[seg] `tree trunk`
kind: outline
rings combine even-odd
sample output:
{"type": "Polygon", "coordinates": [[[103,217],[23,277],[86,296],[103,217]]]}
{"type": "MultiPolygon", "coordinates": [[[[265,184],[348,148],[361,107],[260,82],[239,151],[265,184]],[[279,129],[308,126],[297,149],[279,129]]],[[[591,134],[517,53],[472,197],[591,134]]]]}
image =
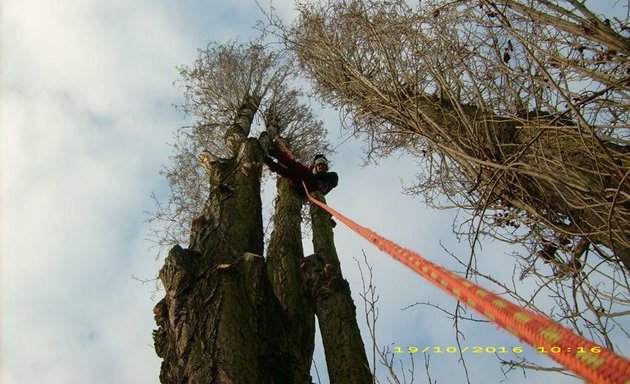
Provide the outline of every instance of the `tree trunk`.
{"type": "Polygon", "coordinates": [[[263,148],[270,145],[269,135],[264,134],[258,139],[247,137],[258,103],[252,99],[245,103],[224,139],[232,158],[222,160],[207,153],[201,161],[210,178],[211,190],[203,214],[193,221],[189,249],[176,246],[171,249],[159,276],[165,288],[165,296],[153,309],[158,329],[153,333],[156,351],[163,361],[159,378],[163,384],[204,384],[243,383],[306,384],[311,382],[310,369],[314,346],[314,306],[310,293],[314,292],[332,383],[371,383],[371,377],[357,325],[355,310],[347,283],[341,276],[332,236],[330,216],[314,213],[313,218],[316,249],[321,263],[316,272],[320,277],[308,279],[304,277],[303,268],[307,270],[303,254],[300,224],[302,202],[285,180],[278,180],[278,196],[273,232],[270,240],[267,262],[263,257],[263,231],[260,183],[263,148]]]}
{"type": "MultiPolygon", "coordinates": [[[[335,384],[367,384],[373,382],[364,346],[356,320],[356,308],[352,299],[349,284],[343,277],[335,247],[332,226],[332,222],[330,214],[315,205],[311,205],[311,215],[313,230],[313,243],[315,254],[307,258],[304,269],[311,289],[316,313],[324,347],[330,383],[335,384]]],[[[316,198],[325,203],[324,197],[316,192],[316,198]]]]}
{"type": "Polygon", "coordinates": [[[293,383],[311,383],[310,371],[314,348],[315,324],[315,315],[300,267],[304,260],[301,232],[301,216],[302,200],[293,190],[286,180],[279,178],[277,182],[278,195],[275,208],[274,225],[274,230],[271,236],[267,253],[267,263],[269,279],[274,291],[282,306],[287,316],[289,324],[289,337],[292,353],[296,356],[297,364],[293,383]]]}
{"type": "Polygon", "coordinates": [[[292,383],[291,374],[292,356],[288,354],[286,321],[267,281],[264,260],[258,255],[246,253],[229,267],[223,267],[204,262],[200,253],[176,246],[171,251],[160,274],[166,290],[165,298],[160,301],[154,310],[159,328],[154,333],[156,352],[163,360],[159,381],[164,384],[213,383],[292,383]]]}
{"type": "Polygon", "coordinates": [[[185,250],[177,245],[171,250],[160,273],[166,292],[165,297],[155,307],[156,322],[159,327],[154,333],[156,352],[163,360],[160,378],[163,384],[204,383],[291,383],[296,359],[288,352],[287,321],[269,283],[263,256],[263,234],[260,193],[261,160],[263,153],[258,140],[246,137],[257,106],[253,103],[245,103],[226,141],[234,157],[230,159],[212,161],[209,166],[212,189],[203,214],[193,222],[190,249],[185,250]]]}

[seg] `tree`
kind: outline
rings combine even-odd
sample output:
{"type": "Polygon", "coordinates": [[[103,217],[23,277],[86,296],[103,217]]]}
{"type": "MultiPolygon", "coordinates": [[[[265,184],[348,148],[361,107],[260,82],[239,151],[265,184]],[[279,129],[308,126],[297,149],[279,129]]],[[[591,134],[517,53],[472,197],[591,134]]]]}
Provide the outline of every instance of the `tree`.
{"type": "MultiPolygon", "coordinates": [[[[600,17],[578,0],[423,1],[415,10],[402,0],[330,0],[319,3],[303,3],[298,6],[298,20],[290,27],[279,26],[288,47],[295,52],[304,71],[323,100],[345,112],[354,130],[367,136],[370,157],[386,156],[401,149],[417,158],[422,171],[419,181],[407,191],[424,197],[427,203],[439,208],[455,207],[467,213],[465,221],[455,230],[468,237],[473,250],[482,234],[524,246],[529,251],[521,256],[521,279],[534,274],[541,279],[541,290],[555,297],[560,313],[559,318],[615,349],[609,333],[615,326],[610,320],[627,312],[629,286],[626,278],[630,265],[630,131],[628,126],[630,38],[627,19],[600,17]],[[538,272],[541,262],[552,269],[551,276],[538,272]]],[[[474,259],[461,262],[467,273],[487,278],[514,298],[530,305],[533,299],[521,296],[515,287],[474,270],[474,259]]]]}
{"type": "MultiPolygon", "coordinates": [[[[297,156],[305,158],[325,149],[323,126],[300,100],[300,91],[288,87],[294,75],[293,64],[289,56],[267,50],[260,44],[213,45],[202,51],[194,66],[180,68],[184,82],[186,101],[183,109],[195,117],[195,125],[180,129],[171,166],[164,169],[173,191],[168,205],[159,205],[154,219],[167,223],[162,232],[156,232],[159,243],[166,244],[188,233],[190,238],[187,250],[176,244],[170,251],[160,272],[166,295],[154,309],[158,329],[154,333],[156,352],[163,360],[160,377],[162,383],[311,383],[310,372],[314,343],[314,317],[338,333],[350,335],[351,345],[338,347],[325,340],[326,357],[331,361],[350,358],[346,366],[363,368],[367,375],[348,369],[330,371],[331,382],[348,383],[372,382],[366,358],[354,348],[363,349],[349,288],[337,294],[342,304],[329,305],[324,312],[313,302],[320,289],[317,283],[329,278],[314,268],[309,268],[307,277],[301,241],[301,200],[285,181],[279,180],[274,226],[265,260],[261,195],[262,158],[273,144],[274,135],[282,134],[297,156]],[[256,132],[255,119],[260,118],[263,126],[256,132]],[[191,221],[191,231],[185,230],[191,221]]],[[[326,233],[326,254],[335,253],[329,220],[313,226],[313,234],[326,233]]],[[[344,285],[337,259],[337,283],[344,285]]]]}

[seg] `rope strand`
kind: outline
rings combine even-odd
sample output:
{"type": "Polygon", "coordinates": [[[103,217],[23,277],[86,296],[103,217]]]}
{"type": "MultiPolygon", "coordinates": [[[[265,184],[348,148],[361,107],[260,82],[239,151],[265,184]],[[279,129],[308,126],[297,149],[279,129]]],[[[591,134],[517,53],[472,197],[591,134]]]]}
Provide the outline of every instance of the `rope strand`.
{"type": "Polygon", "coordinates": [[[547,317],[520,307],[489,291],[425,259],[417,253],[402,247],[395,243],[358,224],[325,204],[315,199],[305,188],[309,200],[335,217],[355,232],[374,244],[377,248],[393,257],[486,318],[535,348],[544,347],[550,357],[572,371],[593,383],[607,383],[630,384],[630,361],[601,346],[581,337],[547,317]]]}

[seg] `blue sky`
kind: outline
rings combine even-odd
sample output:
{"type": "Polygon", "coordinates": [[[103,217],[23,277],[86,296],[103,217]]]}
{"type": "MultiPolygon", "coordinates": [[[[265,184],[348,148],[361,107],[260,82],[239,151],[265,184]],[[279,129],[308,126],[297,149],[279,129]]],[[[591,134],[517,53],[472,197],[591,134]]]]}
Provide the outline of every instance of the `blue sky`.
{"type": "MultiPolygon", "coordinates": [[[[171,105],[181,102],[181,94],[172,84],[177,78],[176,65],[192,63],[197,49],[212,41],[222,42],[255,34],[252,27],[261,14],[253,1],[83,0],[23,0],[2,2],[0,27],[2,36],[0,114],[0,197],[0,380],[1,384],[158,383],[160,361],[152,348],[153,306],[162,297],[153,284],[141,284],[131,276],[153,279],[163,262],[145,239],[147,228],[145,211],[152,209],[151,192],[164,193],[167,182],[157,173],[171,151],[167,145],[176,129],[189,121],[171,105]]],[[[329,157],[341,178],[339,187],[328,197],[329,204],[355,220],[443,265],[455,265],[439,243],[464,256],[470,251],[451,234],[452,212],[428,210],[420,200],[401,195],[401,181],[410,181],[416,172],[414,163],[403,157],[394,157],[368,167],[362,167],[362,144],[351,138],[329,157]]],[[[340,225],[335,230],[339,256],[355,297],[366,346],[370,344],[361,311],[360,278],[355,260],[365,251],[374,270],[379,299],[378,345],[453,346],[453,323],[437,311],[426,307],[400,309],[419,301],[430,301],[452,310],[454,301],[340,225]]],[[[484,270],[497,278],[511,279],[512,263],[507,245],[485,242],[480,261],[484,270]]],[[[489,324],[466,326],[466,345],[510,347],[524,344],[489,324]]],[[[504,380],[494,355],[469,355],[467,364],[474,382],[492,383],[504,380]]],[[[431,355],[431,376],[439,382],[463,382],[463,371],[455,355],[431,355]]],[[[344,139],[336,112],[321,111],[334,146],[344,139]]],[[[510,374],[510,383],[535,381],[539,374],[510,374]]],[[[283,17],[291,16],[291,1],[273,2],[283,17]]],[[[321,347],[315,356],[321,376],[326,383],[321,347]]],[[[424,381],[422,358],[417,360],[418,381],[424,381]]],[[[554,382],[580,382],[555,376],[554,382]]],[[[553,365],[533,352],[534,359],[553,365]]]]}

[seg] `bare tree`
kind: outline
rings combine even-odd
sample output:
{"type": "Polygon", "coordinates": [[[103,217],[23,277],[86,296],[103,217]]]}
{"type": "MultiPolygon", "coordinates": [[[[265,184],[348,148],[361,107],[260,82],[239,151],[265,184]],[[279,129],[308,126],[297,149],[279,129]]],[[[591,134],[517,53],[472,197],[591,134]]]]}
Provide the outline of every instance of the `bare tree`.
{"type": "Polygon", "coordinates": [[[555,299],[559,319],[613,349],[617,348],[609,333],[619,325],[614,319],[626,314],[629,301],[627,275],[630,265],[630,128],[628,124],[630,79],[628,17],[598,16],[578,0],[424,1],[414,9],[404,0],[330,0],[317,3],[303,2],[298,7],[299,17],[293,26],[278,28],[322,99],[343,111],[355,131],[366,136],[370,157],[386,156],[401,149],[416,157],[423,172],[407,192],[421,196],[433,207],[444,208],[454,207],[466,213],[454,230],[468,237],[473,250],[483,234],[524,247],[529,251],[519,256],[521,272],[510,284],[476,270],[474,257],[461,261],[464,273],[486,279],[515,299],[530,307],[538,295],[550,295],[555,299]],[[518,292],[516,280],[529,276],[536,278],[540,287],[527,298],[518,292]]]}
{"type": "Polygon", "coordinates": [[[267,136],[263,141],[267,145],[276,134],[281,134],[288,141],[299,158],[307,159],[315,153],[327,150],[328,145],[323,139],[326,133],[321,123],[302,100],[303,94],[299,89],[287,86],[295,77],[295,68],[291,56],[285,53],[268,50],[261,44],[255,42],[250,44],[232,42],[227,44],[210,43],[207,48],[199,51],[199,56],[192,66],[179,66],[180,79],[177,83],[184,91],[185,103],[179,107],[193,118],[194,125],[181,127],[175,135],[170,163],[164,166],[161,172],[168,180],[171,192],[166,203],[156,198],[156,211],[150,213],[149,221],[156,223],[150,237],[160,248],[169,247],[176,243],[186,243],[190,234],[190,224],[204,207],[212,181],[205,176],[204,166],[217,159],[233,156],[234,146],[225,143],[231,141],[236,143],[245,136],[267,132],[267,136]],[[251,104],[249,111],[251,115],[239,115],[245,100],[249,100],[251,104]],[[246,130],[241,132],[233,127],[237,124],[246,124],[246,130]],[[252,118],[252,122],[239,120],[252,118]]]}
{"type": "MultiPolygon", "coordinates": [[[[156,352],[163,360],[160,377],[162,383],[311,383],[310,370],[313,351],[316,313],[322,328],[346,337],[347,345],[339,345],[339,340],[325,339],[326,360],[344,363],[328,365],[332,382],[361,384],[372,382],[365,355],[347,282],[342,278],[333,240],[330,217],[313,222],[314,238],[324,237],[323,249],[317,252],[329,262],[336,260],[335,269],[305,268],[300,225],[302,201],[286,182],[280,179],[273,230],[265,260],[261,194],[262,162],[276,135],[282,135],[297,156],[304,159],[327,148],[322,124],[301,100],[301,92],[289,86],[294,76],[294,67],[290,56],[269,50],[257,43],[243,44],[232,43],[225,45],[212,44],[203,51],[193,66],[180,68],[186,99],[183,109],[194,117],[195,124],[178,131],[171,165],[164,169],[172,191],[168,205],[159,205],[152,219],[165,225],[154,232],[156,242],[167,247],[189,238],[187,250],[178,245],[171,248],[159,276],[165,288],[165,296],[154,308],[157,329],[154,334],[156,352]],[[333,283],[345,289],[321,288],[324,283],[333,283]]],[[[313,217],[324,217],[325,212],[318,212],[313,217]]]]}

